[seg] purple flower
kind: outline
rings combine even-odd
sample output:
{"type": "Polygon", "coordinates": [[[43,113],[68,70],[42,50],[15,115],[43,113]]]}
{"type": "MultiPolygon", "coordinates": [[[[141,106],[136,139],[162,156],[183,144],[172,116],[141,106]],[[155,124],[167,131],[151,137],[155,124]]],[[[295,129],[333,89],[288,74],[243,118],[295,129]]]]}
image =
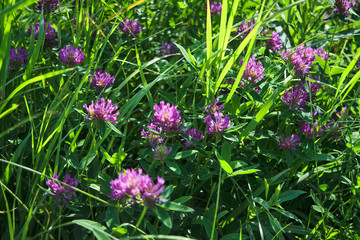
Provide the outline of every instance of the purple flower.
{"type": "Polygon", "coordinates": [[[287,137],[283,138],[280,134],[279,138],[280,142],[277,142],[277,144],[285,149],[289,149],[296,150],[296,146],[300,144],[300,139],[296,134],[292,134],[291,137],[287,137]]]}
{"type": "Polygon", "coordinates": [[[123,23],[120,23],[119,26],[121,31],[123,31],[123,32],[133,36],[138,37],[140,33],[142,30],[140,23],[137,21],[136,23],[135,20],[127,19],[129,18],[124,18],[124,19],[123,23]]]}
{"type": "Polygon", "coordinates": [[[64,63],[71,65],[81,64],[84,60],[85,59],[85,55],[82,49],[80,48],[76,48],[75,50],[74,46],[70,45],[72,46],[62,48],[59,53],[59,60],[63,62],[64,63]]]}
{"type": "MultiPolygon", "coordinates": [[[[72,197],[76,197],[75,190],[76,192],[76,190],[59,182],[55,182],[54,180],[47,180],[46,185],[50,187],[50,192],[51,190],[52,194],[46,194],[51,197],[55,197],[55,203],[57,206],[61,205],[65,205],[69,203],[72,197]]],[[[64,183],[69,185],[73,187],[76,187],[78,182],[75,176],[74,180],[71,178],[69,173],[67,173],[63,181],[64,183]]],[[[58,180],[58,177],[56,172],[53,176],[54,179],[58,180]]]]}
{"type": "Polygon", "coordinates": [[[89,74],[88,80],[91,81],[91,87],[95,88],[97,92],[98,91],[104,90],[108,88],[113,84],[115,79],[110,74],[105,71],[106,72],[102,73],[102,70],[99,70],[95,72],[94,75],[89,74]],[[92,82],[91,80],[92,78],[92,82]]]}
{"type": "MultiPolygon", "coordinates": [[[[311,94],[311,99],[314,100],[316,95],[316,94],[322,86],[320,84],[308,81],[307,80],[308,89],[310,90],[311,94]]],[[[305,89],[302,83],[298,84],[303,88],[305,89]]],[[[315,79],[312,80],[314,80],[318,82],[320,80],[317,78],[315,79]]],[[[313,79],[312,78],[311,74],[309,77],[309,78],[313,79]]]]}
{"type": "Polygon", "coordinates": [[[86,120],[93,121],[105,121],[105,120],[109,121],[114,124],[117,124],[117,116],[119,115],[119,111],[112,113],[118,109],[118,107],[115,103],[114,107],[110,99],[107,100],[107,105],[105,102],[105,98],[100,98],[102,99],[97,100],[96,105],[92,99],[91,104],[89,107],[85,104],[83,106],[88,112],[89,113],[91,117],[86,117],[86,120]]]}
{"type": "MultiPolygon", "coordinates": [[[[221,15],[222,7],[222,6],[221,2],[217,2],[209,1],[210,5],[210,11],[212,16],[217,15],[221,15]]],[[[207,0],[204,7],[207,11],[207,0]]]]}
{"type": "Polygon", "coordinates": [[[52,12],[56,10],[59,6],[59,1],[57,0],[41,0],[43,1],[38,1],[38,5],[36,9],[36,11],[37,9],[40,13],[43,7],[44,10],[44,14],[47,14],[52,12]]]}
{"type": "MultiPolygon", "coordinates": [[[[204,138],[203,132],[200,130],[199,129],[197,133],[197,130],[195,128],[189,129],[191,128],[187,128],[185,131],[185,133],[189,135],[192,138],[198,141],[199,141],[204,138]]],[[[181,139],[181,141],[185,141],[185,149],[189,148],[190,147],[194,146],[194,143],[189,140],[184,138],[185,139],[181,139]]]]}
{"type": "Polygon", "coordinates": [[[302,107],[306,105],[307,103],[308,98],[308,94],[302,85],[298,86],[296,88],[292,87],[288,90],[285,91],[281,98],[283,103],[287,105],[288,105],[291,110],[299,109],[302,110],[302,107]]]}
{"type": "Polygon", "coordinates": [[[216,98],[211,104],[204,107],[203,108],[206,113],[208,113],[212,114],[223,109],[224,105],[223,104],[219,105],[217,105],[217,104],[219,100],[219,98],[216,98]]]}
{"type": "Polygon", "coordinates": [[[239,29],[236,30],[236,34],[241,34],[241,36],[244,40],[249,33],[250,33],[253,28],[252,26],[256,23],[251,22],[253,21],[251,19],[248,23],[242,22],[239,28],[239,29]]]}
{"type": "Polygon", "coordinates": [[[308,76],[309,72],[310,71],[312,62],[316,60],[315,55],[317,55],[321,57],[321,58],[325,60],[327,59],[327,55],[322,48],[315,50],[310,47],[306,47],[303,45],[297,47],[295,51],[291,51],[291,50],[286,51],[284,50],[280,55],[286,62],[294,64],[294,70],[297,75],[303,78],[308,76]]]}
{"type": "Polygon", "coordinates": [[[10,50],[10,54],[9,59],[10,57],[9,66],[9,71],[17,70],[18,69],[23,65],[24,65],[28,56],[28,54],[26,50],[19,47],[16,48],[18,49],[11,48],[10,50]]]}
{"type": "Polygon", "coordinates": [[[265,43],[266,47],[269,49],[274,52],[283,48],[282,42],[278,33],[276,32],[272,32],[271,39],[267,40],[265,43]]]}
{"type": "Polygon", "coordinates": [[[156,202],[159,203],[164,202],[164,200],[159,198],[164,190],[164,184],[165,182],[163,178],[157,176],[157,184],[155,185],[151,178],[146,174],[142,175],[142,169],[139,168],[137,173],[134,169],[127,169],[125,174],[122,172],[120,173],[118,178],[110,182],[110,187],[112,191],[110,195],[112,200],[121,200],[123,205],[131,204],[136,203],[141,203],[148,207],[154,206],[156,202]]]}
{"type": "MultiPolygon", "coordinates": [[[[164,42],[164,44],[160,46],[161,51],[161,55],[164,56],[176,53],[177,51],[175,44],[171,43],[164,42]]],[[[168,60],[170,60],[171,56],[165,58],[168,60]]]]}
{"type": "MultiPolygon", "coordinates": [[[[149,131],[145,131],[145,129],[143,129],[141,133],[141,136],[148,139],[150,146],[154,147],[154,146],[158,144],[158,143],[161,144],[165,141],[165,137],[162,137],[154,133],[149,131]]],[[[149,128],[147,129],[153,130],[159,133],[162,133],[162,128],[152,123],[146,127],[149,128]]]]}
{"type": "Polygon", "coordinates": [[[181,123],[181,117],[180,112],[175,105],[171,106],[168,102],[165,106],[165,102],[161,100],[160,105],[155,104],[154,108],[155,112],[153,118],[153,123],[163,129],[165,129],[168,134],[177,134],[180,130],[182,126],[181,123]]]}
{"type": "MultiPolygon", "coordinates": [[[[344,106],[340,112],[337,112],[335,117],[329,121],[329,125],[324,127],[327,129],[325,130],[327,130],[333,127],[336,123],[337,122],[342,119],[347,110],[347,106],[344,106]]],[[[332,135],[336,136],[334,137],[339,137],[343,131],[340,131],[346,127],[346,124],[342,122],[339,122],[334,128],[332,131],[332,135]]]]}
{"type": "MultiPolygon", "coordinates": [[[[242,77],[247,80],[248,83],[251,84],[256,84],[258,79],[259,80],[261,79],[265,76],[264,75],[263,73],[264,69],[260,61],[257,62],[259,63],[256,63],[255,58],[254,56],[250,58],[246,66],[242,77]]],[[[244,64],[243,63],[243,58],[240,62],[240,65],[244,64]]]]}
{"type": "MultiPolygon", "coordinates": [[[[56,32],[52,25],[49,23],[44,22],[45,41],[45,46],[55,46],[59,43],[56,32]]],[[[34,32],[34,36],[37,41],[39,35],[40,29],[40,24],[38,23],[36,23],[28,29],[28,33],[30,37],[33,30],[34,32]]]]}
{"type": "Polygon", "coordinates": [[[215,112],[213,115],[215,119],[214,121],[211,114],[210,114],[206,117],[204,121],[207,125],[206,130],[207,128],[207,133],[211,135],[215,135],[222,132],[228,128],[229,128],[231,122],[228,116],[223,117],[223,114],[220,112],[215,112]]]}
{"type": "Polygon", "coordinates": [[[316,121],[314,124],[314,125],[312,128],[309,122],[302,122],[299,127],[300,132],[301,132],[310,139],[313,139],[313,137],[321,137],[319,136],[323,135],[323,130],[324,130],[321,125],[316,121]]]}
{"type": "Polygon", "coordinates": [[[345,18],[349,13],[349,9],[355,5],[355,2],[352,0],[335,0],[334,8],[333,12],[334,14],[338,14],[341,18],[345,18]]]}
{"type": "Polygon", "coordinates": [[[169,154],[172,150],[172,149],[170,146],[169,148],[164,145],[159,145],[155,147],[153,159],[155,160],[164,161],[165,159],[169,154]]]}

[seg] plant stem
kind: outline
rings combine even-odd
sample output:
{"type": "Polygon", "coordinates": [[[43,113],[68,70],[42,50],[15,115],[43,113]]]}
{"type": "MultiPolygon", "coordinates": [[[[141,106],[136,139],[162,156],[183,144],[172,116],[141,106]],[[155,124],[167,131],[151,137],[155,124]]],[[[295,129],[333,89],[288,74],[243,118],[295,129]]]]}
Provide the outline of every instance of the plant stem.
{"type": "Polygon", "coordinates": [[[222,169],[220,166],[219,180],[217,194],[216,205],[214,217],[213,222],[211,237],[211,240],[214,238],[215,227],[216,223],[217,215],[219,203],[220,192],[222,177],[222,169]]]}
{"type": "Polygon", "coordinates": [[[147,206],[144,206],[144,208],[138,221],[135,228],[134,229],[131,235],[133,235],[135,233],[142,221],[148,208],[147,206]]]}

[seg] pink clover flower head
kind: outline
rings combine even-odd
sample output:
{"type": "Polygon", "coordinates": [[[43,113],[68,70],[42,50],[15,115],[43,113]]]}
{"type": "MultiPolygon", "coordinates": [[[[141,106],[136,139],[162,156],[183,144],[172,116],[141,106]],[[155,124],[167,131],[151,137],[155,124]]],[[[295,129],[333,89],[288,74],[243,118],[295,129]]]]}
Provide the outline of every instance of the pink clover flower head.
{"type": "Polygon", "coordinates": [[[323,48],[318,48],[320,49],[314,50],[314,54],[320,57],[325,61],[326,61],[328,56],[328,52],[324,52],[323,48]]]}
{"type": "Polygon", "coordinates": [[[138,37],[140,33],[142,30],[140,23],[137,21],[136,23],[135,20],[130,19],[126,18],[123,19],[125,20],[121,23],[119,25],[121,31],[128,34],[133,36],[138,37]]]}
{"type": "Polygon", "coordinates": [[[158,203],[165,201],[159,198],[165,188],[164,184],[165,182],[163,178],[157,177],[157,181],[156,185],[148,175],[143,173],[142,169],[139,168],[138,171],[131,169],[127,169],[125,173],[123,172],[120,173],[118,178],[110,182],[110,187],[112,191],[110,195],[112,200],[121,200],[123,205],[131,205],[135,203],[141,203],[148,207],[151,207],[158,203]]]}
{"type": "Polygon", "coordinates": [[[272,32],[271,37],[271,39],[267,40],[265,43],[266,47],[272,51],[274,52],[279,50],[283,48],[282,42],[278,33],[276,32],[272,32]]]}
{"type": "Polygon", "coordinates": [[[283,149],[296,150],[296,146],[300,144],[300,138],[295,134],[293,134],[289,137],[285,137],[284,139],[281,135],[277,138],[279,138],[280,142],[277,142],[277,145],[281,146],[283,149]]]}
{"type": "MultiPolygon", "coordinates": [[[[212,16],[217,15],[221,15],[222,8],[222,4],[221,2],[217,2],[209,1],[210,5],[210,11],[212,16]]],[[[204,6],[205,10],[207,10],[207,0],[204,6]]]]}
{"type": "Polygon", "coordinates": [[[308,94],[302,84],[296,87],[297,88],[292,87],[288,90],[286,90],[284,94],[281,97],[282,102],[287,105],[289,106],[290,110],[293,110],[298,109],[303,110],[303,108],[307,103],[308,98],[308,94]]]}
{"type": "Polygon", "coordinates": [[[10,51],[9,60],[9,71],[17,70],[18,69],[23,65],[24,65],[28,56],[28,54],[26,50],[19,47],[15,48],[11,48],[10,51]]]}
{"type": "MultiPolygon", "coordinates": [[[[308,81],[307,82],[308,88],[311,92],[311,99],[314,100],[316,96],[316,94],[320,89],[323,86],[320,84],[308,81]]],[[[310,74],[309,78],[315,80],[317,82],[319,82],[319,79],[317,78],[313,79],[313,78],[310,74]]],[[[298,84],[303,88],[305,89],[302,83],[298,84]]]]}
{"type": "MultiPolygon", "coordinates": [[[[246,66],[242,77],[247,80],[248,83],[252,84],[256,84],[258,80],[261,80],[264,76],[263,72],[264,70],[264,69],[260,61],[259,60],[256,64],[255,58],[254,56],[250,58],[246,66]]],[[[240,65],[244,64],[243,63],[243,58],[240,62],[240,65]]]]}
{"type": "Polygon", "coordinates": [[[341,18],[343,18],[347,17],[349,13],[349,9],[355,5],[355,2],[352,0],[335,0],[334,8],[333,12],[334,14],[338,14],[341,18]]]}
{"type": "MultiPolygon", "coordinates": [[[[49,23],[44,22],[45,41],[45,46],[55,46],[59,43],[56,32],[52,25],[49,23]]],[[[40,31],[40,24],[38,23],[36,23],[29,28],[28,31],[29,36],[31,36],[32,31],[34,30],[34,36],[37,41],[40,31]]]]}
{"type": "Polygon", "coordinates": [[[225,115],[223,118],[223,114],[220,112],[215,112],[213,115],[215,120],[213,120],[212,115],[213,114],[210,114],[206,117],[204,121],[207,125],[206,130],[207,128],[207,133],[211,135],[216,135],[224,131],[231,126],[230,125],[231,122],[228,116],[225,115]]]}
{"type": "Polygon", "coordinates": [[[113,85],[115,79],[108,73],[105,71],[103,74],[102,70],[98,70],[92,75],[90,74],[88,78],[88,81],[91,81],[91,87],[95,88],[98,91],[104,90],[108,88],[113,85]],[[92,78],[92,82],[91,80],[92,78]]]}
{"type": "MultiPolygon", "coordinates": [[[[160,46],[161,51],[161,55],[164,56],[177,53],[177,50],[175,44],[171,43],[164,42],[163,45],[160,46]]],[[[169,56],[164,59],[170,60],[171,58],[171,56],[169,56]]]]}
{"type": "MultiPolygon", "coordinates": [[[[184,132],[192,138],[198,141],[202,140],[204,137],[203,132],[200,130],[197,131],[196,128],[191,128],[193,129],[187,128],[184,132]]],[[[184,146],[185,144],[185,149],[186,149],[195,145],[194,143],[189,140],[184,138],[185,139],[181,139],[181,141],[185,141],[184,146]]]]}
{"type": "MultiPolygon", "coordinates": [[[[75,190],[76,192],[76,190],[59,182],[54,182],[56,181],[50,179],[46,181],[46,185],[50,187],[51,194],[46,194],[51,197],[55,197],[55,203],[57,206],[61,205],[65,205],[69,203],[71,201],[72,197],[76,197],[75,190]]],[[[67,173],[63,181],[64,183],[69,185],[73,187],[76,187],[78,183],[76,177],[73,179],[71,178],[69,173],[67,173]]],[[[58,180],[58,177],[56,172],[53,176],[54,179],[58,180]]]]}
{"type": "Polygon", "coordinates": [[[38,5],[36,9],[37,11],[41,12],[41,11],[43,7],[44,13],[45,14],[47,14],[52,12],[56,10],[59,6],[59,0],[41,0],[43,1],[38,1],[38,5]]]}
{"type": "Polygon", "coordinates": [[[217,105],[218,104],[219,98],[216,98],[211,104],[204,107],[203,108],[206,113],[208,113],[212,114],[223,109],[224,105],[225,104],[217,105]]]}
{"type": "Polygon", "coordinates": [[[164,129],[165,129],[168,134],[176,134],[180,131],[182,126],[181,123],[181,117],[180,112],[175,105],[171,106],[170,107],[170,103],[165,104],[165,102],[161,101],[159,105],[155,104],[154,107],[155,112],[153,118],[153,123],[158,126],[164,129]]]}
{"type": "MultiPolygon", "coordinates": [[[[153,147],[157,145],[157,144],[161,144],[165,141],[165,137],[161,137],[161,136],[149,131],[146,131],[144,128],[141,133],[141,136],[148,139],[150,146],[153,147]]],[[[162,132],[162,128],[152,123],[146,127],[149,128],[147,129],[153,130],[159,133],[160,135],[162,132]]]]}
{"type": "Polygon", "coordinates": [[[154,154],[153,159],[155,160],[164,161],[167,156],[171,153],[172,149],[172,147],[169,147],[169,148],[164,145],[160,145],[156,146],[154,150],[154,154]]]}
{"type": "Polygon", "coordinates": [[[302,122],[299,127],[300,132],[301,132],[307,137],[310,139],[313,139],[313,137],[319,137],[324,134],[323,133],[324,130],[322,126],[316,120],[313,127],[310,126],[312,125],[308,122],[302,122]]]}
{"type": "Polygon", "coordinates": [[[114,124],[117,124],[117,116],[119,115],[119,111],[116,111],[118,108],[117,104],[113,105],[110,99],[107,100],[107,103],[105,103],[105,98],[100,98],[102,99],[97,100],[95,105],[93,100],[92,99],[91,105],[87,106],[85,103],[83,106],[88,112],[90,115],[90,117],[86,117],[85,119],[91,121],[109,121],[114,124]],[[113,113],[115,111],[117,112],[113,113]]]}
{"type": "Polygon", "coordinates": [[[251,20],[250,19],[248,23],[242,22],[239,28],[239,29],[236,30],[236,34],[241,34],[241,38],[245,39],[250,32],[252,31],[253,27],[252,27],[255,23],[251,22],[253,21],[251,20]]]}
{"type": "Polygon", "coordinates": [[[76,48],[75,50],[74,46],[70,45],[70,46],[62,48],[59,53],[59,60],[64,63],[66,64],[73,65],[81,64],[84,60],[85,59],[85,55],[82,49],[80,48],[76,48]]]}

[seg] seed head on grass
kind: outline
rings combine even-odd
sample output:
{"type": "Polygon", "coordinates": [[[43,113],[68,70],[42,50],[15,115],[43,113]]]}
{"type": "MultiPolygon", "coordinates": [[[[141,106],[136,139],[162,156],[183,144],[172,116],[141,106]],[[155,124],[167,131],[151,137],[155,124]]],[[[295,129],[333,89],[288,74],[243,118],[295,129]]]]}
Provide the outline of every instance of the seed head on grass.
{"type": "Polygon", "coordinates": [[[300,138],[295,134],[293,134],[289,137],[287,137],[283,138],[281,134],[279,137],[280,142],[277,142],[277,145],[281,146],[284,149],[289,149],[296,150],[296,146],[300,145],[300,138]]]}
{"type": "Polygon", "coordinates": [[[114,124],[117,124],[117,116],[119,115],[119,111],[116,111],[118,108],[117,104],[113,105],[110,99],[107,100],[107,103],[105,103],[105,98],[100,98],[102,99],[97,100],[95,105],[93,100],[92,99],[91,105],[87,106],[85,103],[83,107],[87,110],[90,115],[90,117],[86,117],[86,120],[93,121],[109,121],[114,124]],[[113,113],[115,111],[117,112],[113,113]]]}
{"type": "Polygon", "coordinates": [[[64,63],[70,65],[75,65],[80,64],[84,61],[85,57],[85,55],[82,49],[80,48],[74,48],[74,46],[70,45],[70,46],[62,48],[59,53],[59,60],[64,63]]]}
{"type": "Polygon", "coordinates": [[[19,69],[22,65],[24,65],[28,56],[28,54],[26,50],[19,47],[15,48],[11,48],[10,51],[9,60],[9,71],[12,72],[19,69]]]}
{"type": "Polygon", "coordinates": [[[131,19],[125,18],[124,17],[124,21],[121,23],[119,25],[121,31],[137,38],[142,30],[141,26],[139,22],[131,19]]]}
{"type": "MultiPolygon", "coordinates": [[[[50,190],[52,194],[46,194],[51,197],[55,197],[55,203],[57,206],[61,205],[65,205],[69,203],[71,199],[76,197],[76,196],[75,192],[76,190],[59,182],[55,182],[54,180],[47,180],[46,185],[50,187],[50,190]]],[[[78,182],[75,176],[74,180],[71,178],[69,173],[67,173],[64,178],[63,182],[73,187],[76,187],[78,182]]],[[[58,177],[56,172],[53,176],[54,179],[58,180],[58,177]]]]}
{"type": "Polygon", "coordinates": [[[110,187],[112,191],[110,195],[112,200],[121,200],[123,205],[133,205],[134,203],[138,203],[143,204],[149,208],[153,207],[156,203],[160,203],[165,200],[158,198],[163,193],[165,186],[164,187],[165,180],[161,177],[157,177],[157,182],[155,185],[149,175],[143,173],[142,169],[139,168],[138,171],[132,169],[128,169],[124,172],[120,173],[118,178],[110,182],[110,187]]]}

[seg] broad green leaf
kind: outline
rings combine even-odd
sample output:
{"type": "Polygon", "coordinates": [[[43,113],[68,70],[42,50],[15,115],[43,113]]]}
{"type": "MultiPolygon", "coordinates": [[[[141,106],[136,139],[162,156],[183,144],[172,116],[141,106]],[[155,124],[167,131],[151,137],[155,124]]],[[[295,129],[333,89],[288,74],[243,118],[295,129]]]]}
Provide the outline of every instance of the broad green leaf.
{"type": "Polygon", "coordinates": [[[163,207],[159,206],[155,206],[153,209],[153,210],[155,214],[159,219],[165,225],[169,228],[172,228],[172,220],[170,216],[166,210],[163,207]]]}

